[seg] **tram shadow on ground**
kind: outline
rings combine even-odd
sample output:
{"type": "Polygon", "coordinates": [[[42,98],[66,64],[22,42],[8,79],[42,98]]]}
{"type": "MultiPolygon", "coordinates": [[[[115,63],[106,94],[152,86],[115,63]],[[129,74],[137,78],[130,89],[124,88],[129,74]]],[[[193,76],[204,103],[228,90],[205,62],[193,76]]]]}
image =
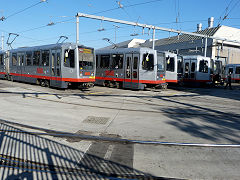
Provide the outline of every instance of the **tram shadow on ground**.
{"type": "Polygon", "coordinates": [[[186,133],[191,135],[191,136],[203,139],[212,141],[213,142],[222,144],[223,142],[226,143],[240,144],[240,131],[239,133],[240,125],[240,115],[233,113],[225,113],[220,111],[214,110],[204,111],[200,107],[198,108],[195,106],[190,107],[190,105],[186,107],[166,108],[161,109],[167,114],[164,115],[171,119],[167,123],[186,133]]]}
{"type": "Polygon", "coordinates": [[[227,99],[236,100],[240,101],[240,95],[239,97],[240,89],[240,84],[238,83],[232,83],[232,89],[231,91],[229,87],[225,88],[225,86],[206,87],[185,87],[171,86],[170,89],[174,89],[180,91],[194,93],[200,95],[207,95],[211,96],[216,97],[227,99]]]}
{"type": "Polygon", "coordinates": [[[164,178],[159,178],[132,168],[115,162],[109,161],[97,156],[86,153],[40,136],[32,134],[4,123],[0,123],[0,175],[1,179],[74,179],[126,179],[166,179],[164,178]]]}

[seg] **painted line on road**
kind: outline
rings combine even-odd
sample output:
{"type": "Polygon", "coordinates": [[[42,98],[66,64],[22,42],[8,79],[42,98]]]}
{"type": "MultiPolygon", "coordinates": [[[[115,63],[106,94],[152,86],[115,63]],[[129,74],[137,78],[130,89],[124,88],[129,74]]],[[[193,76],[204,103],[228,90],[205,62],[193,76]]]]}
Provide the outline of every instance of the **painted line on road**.
{"type": "Polygon", "coordinates": [[[109,146],[106,153],[104,157],[105,160],[110,160],[111,156],[115,146],[113,145],[109,145],[109,146]]]}

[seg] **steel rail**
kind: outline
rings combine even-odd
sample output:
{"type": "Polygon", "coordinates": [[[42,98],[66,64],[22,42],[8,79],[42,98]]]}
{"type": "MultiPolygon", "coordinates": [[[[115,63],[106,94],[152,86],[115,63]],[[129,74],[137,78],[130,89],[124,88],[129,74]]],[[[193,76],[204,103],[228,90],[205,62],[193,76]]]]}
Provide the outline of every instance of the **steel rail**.
{"type": "MultiPolygon", "coordinates": [[[[28,134],[35,135],[45,135],[58,137],[67,138],[78,138],[84,140],[102,141],[119,143],[128,144],[136,144],[155,145],[175,146],[179,146],[198,147],[209,147],[228,148],[240,148],[240,144],[219,144],[199,143],[188,143],[168,142],[155,141],[137,140],[133,140],[127,139],[115,138],[100,136],[89,135],[77,134],[66,132],[50,130],[45,129],[45,130],[41,128],[37,128],[37,129],[41,129],[45,131],[49,131],[51,133],[33,132],[14,130],[0,130],[1,132],[18,133],[28,134]]],[[[18,124],[20,123],[16,123],[14,124],[18,124]]]]}

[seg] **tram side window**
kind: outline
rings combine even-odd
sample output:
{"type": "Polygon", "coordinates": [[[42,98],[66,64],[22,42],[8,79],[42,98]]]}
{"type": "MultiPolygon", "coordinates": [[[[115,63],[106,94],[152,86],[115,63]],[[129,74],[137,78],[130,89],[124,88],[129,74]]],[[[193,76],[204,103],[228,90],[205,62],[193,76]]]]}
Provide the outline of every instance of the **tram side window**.
{"type": "Polygon", "coordinates": [[[60,53],[57,53],[57,66],[61,65],[60,64],[60,53]]]}
{"type": "Polygon", "coordinates": [[[145,70],[153,70],[154,68],[154,58],[153,54],[145,53],[147,54],[143,54],[142,69],[145,70]]]}
{"type": "Polygon", "coordinates": [[[100,62],[100,68],[109,68],[110,62],[110,56],[108,55],[101,55],[100,62]]]}
{"type": "Polygon", "coordinates": [[[4,65],[4,58],[3,54],[0,54],[0,65],[4,65]]]}
{"type": "Polygon", "coordinates": [[[40,51],[34,51],[33,56],[33,65],[35,66],[39,66],[40,62],[40,51]]]}
{"type": "Polygon", "coordinates": [[[192,62],[191,67],[191,72],[195,72],[195,68],[196,66],[195,62],[192,62]]]}
{"type": "Polygon", "coordinates": [[[188,73],[189,71],[189,63],[187,63],[189,62],[185,63],[185,73],[188,73]]]}
{"type": "Polygon", "coordinates": [[[206,73],[208,73],[208,62],[204,60],[201,60],[199,63],[199,72],[206,73]]]}
{"type": "Polygon", "coordinates": [[[228,73],[229,73],[233,74],[233,68],[229,68],[228,73]]]}
{"type": "Polygon", "coordinates": [[[179,73],[179,74],[183,72],[183,65],[182,67],[183,62],[182,59],[179,58],[178,60],[178,64],[177,68],[178,66],[177,73],[179,73]]]}
{"type": "Polygon", "coordinates": [[[17,64],[17,55],[18,54],[14,53],[12,55],[12,66],[16,66],[17,64]]]}
{"type": "Polygon", "coordinates": [[[174,59],[173,57],[169,57],[169,55],[166,59],[166,63],[167,61],[166,66],[166,70],[172,72],[174,72],[175,68],[174,69],[175,64],[174,59]]]}
{"type": "Polygon", "coordinates": [[[236,67],[235,75],[236,74],[240,74],[240,66],[236,67]]]}
{"type": "Polygon", "coordinates": [[[31,60],[32,56],[32,52],[26,52],[26,66],[31,66],[32,64],[31,60]]]}
{"type": "Polygon", "coordinates": [[[138,69],[138,57],[135,56],[134,58],[133,65],[133,69],[138,69]]]}
{"type": "Polygon", "coordinates": [[[126,70],[126,78],[130,78],[131,74],[130,73],[130,64],[131,58],[129,57],[127,57],[126,70]]]}
{"type": "Polygon", "coordinates": [[[65,50],[64,57],[64,66],[67,67],[74,68],[75,66],[75,55],[74,50],[65,50]]]}
{"type": "Polygon", "coordinates": [[[95,56],[96,60],[95,63],[96,61],[96,68],[100,67],[99,66],[98,59],[99,55],[97,55],[95,56]]]}
{"type": "Polygon", "coordinates": [[[45,50],[41,52],[42,54],[42,65],[45,66],[49,66],[49,50],[45,50]]]}
{"type": "Polygon", "coordinates": [[[113,54],[112,57],[112,69],[122,69],[123,67],[123,54],[113,54]]]}

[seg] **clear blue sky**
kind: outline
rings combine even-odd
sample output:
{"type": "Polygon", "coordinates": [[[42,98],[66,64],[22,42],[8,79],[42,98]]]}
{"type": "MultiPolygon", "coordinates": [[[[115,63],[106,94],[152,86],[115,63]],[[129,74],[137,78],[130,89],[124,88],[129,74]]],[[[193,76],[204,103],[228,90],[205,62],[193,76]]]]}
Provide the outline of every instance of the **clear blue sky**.
{"type": "MultiPolygon", "coordinates": [[[[121,0],[120,2],[124,8],[119,8],[118,3],[114,0],[49,0],[25,10],[24,9],[41,1],[39,0],[1,0],[0,13],[0,19],[3,15],[7,19],[0,22],[0,33],[3,32],[6,40],[9,32],[16,33],[20,35],[13,44],[13,48],[24,46],[32,46],[56,43],[61,35],[68,36],[68,42],[75,42],[76,36],[76,31],[75,16],[77,12],[102,16],[124,20],[155,25],[168,28],[179,29],[192,32],[196,30],[197,23],[203,23],[203,29],[207,27],[207,18],[213,16],[215,19],[214,25],[217,25],[220,17],[228,14],[227,18],[220,24],[240,28],[240,0],[152,0],[121,0]],[[51,26],[46,25],[51,22],[58,23],[51,26]],[[178,19],[179,23],[176,23],[176,18],[178,19]],[[111,9],[115,10],[103,12],[111,9]],[[129,7],[129,5],[134,5],[129,7]]],[[[84,18],[80,18],[80,43],[91,47],[98,48],[110,45],[102,38],[108,38],[115,42],[115,32],[114,23],[104,22],[84,18]],[[99,28],[104,28],[106,31],[98,32],[99,28]]],[[[146,35],[142,35],[142,29],[124,25],[118,24],[117,35],[117,43],[131,38],[148,39],[153,36],[147,34],[147,30],[145,30],[146,35]],[[129,36],[137,32],[140,36],[129,36]]],[[[163,38],[169,36],[168,32],[156,31],[156,38],[163,38]]]]}

